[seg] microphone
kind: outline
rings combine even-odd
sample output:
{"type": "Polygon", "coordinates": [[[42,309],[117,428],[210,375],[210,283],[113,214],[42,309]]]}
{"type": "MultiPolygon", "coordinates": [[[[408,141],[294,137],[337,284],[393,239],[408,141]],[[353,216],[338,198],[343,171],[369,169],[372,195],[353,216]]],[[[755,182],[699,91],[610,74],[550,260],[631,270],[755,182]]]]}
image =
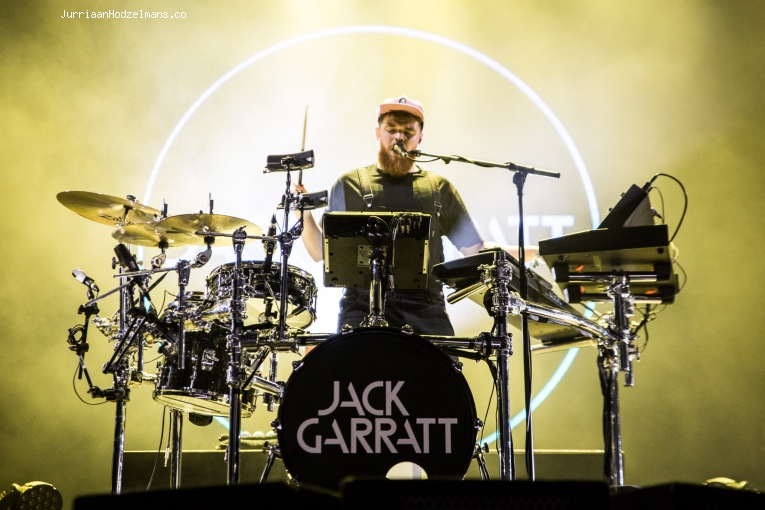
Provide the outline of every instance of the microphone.
{"type": "Polygon", "coordinates": [[[120,243],[114,249],[116,255],[121,266],[126,269],[130,272],[135,272],[139,271],[138,265],[134,257],[129,250],[124,244],[120,243]]]}
{"type": "Polygon", "coordinates": [[[393,145],[392,149],[395,153],[402,157],[407,158],[409,158],[409,154],[404,147],[402,142],[398,141],[393,145]]]}
{"type": "MultiPolygon", "coordinates": [[[[120,243],[114,249],[116,255],[119,262],[122,267],[128,270],[128,272],[138,272],[140,269],[134,257],[128,248],[124,244],[120,243]]],[[[149,292],[146,284],[146,280],[144,276],[133,276],[134,280],[142,292],[144,296],[148,297],[149,292]]]]}
{"type": "MultiPolygon", "coordinates": [[[[270,271],[275,245],[276,244],[274,240],[267,240],[265,243],[265,251],[266,255],[263,267],[263,271],[266,272],[270,271]]],[[[268,237],[272,237],[276,236],[276,231],[277,225],[275,215],[272,215],[272,217],[267,234],[268,237]]]]}
{"type": "Polygon", "coordinates": [[[84,272],[77,268],[72,271],[73,278],[74,276],[79,282],[84,284],[91,290],[96,293],[98,293],[99,289],[92,278],[85,274],[84,272]]]}

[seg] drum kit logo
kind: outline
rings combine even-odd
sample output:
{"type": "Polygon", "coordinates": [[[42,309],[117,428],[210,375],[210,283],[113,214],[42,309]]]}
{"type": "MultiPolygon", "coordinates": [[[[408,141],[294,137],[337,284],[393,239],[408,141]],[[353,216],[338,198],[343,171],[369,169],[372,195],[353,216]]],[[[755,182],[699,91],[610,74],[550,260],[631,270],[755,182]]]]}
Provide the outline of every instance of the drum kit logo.
{"type": "Polygon", "coordinates": [[[341,400],[341,381],[334,380],[332,403],[328,408],[318,410],[317,417],[309,418],[301,423],[297,431],[297,442],[306,453],[321,454],[324,446],[337,446],[346,454],[356,454],[361,446],[367,454],[381,454],[384,448],[388,453],[398,453],[396,446],[409,447],[417,454],[431,452],[431,426],[442,426],[444,437],[443,453],[452,453],[452,427],[458,423],[458,418],[414,418],[415,428],[409,419],[410,413],[397,395],[406,381],[374,381],[365,387],[360,398],[351,381],[346,387],[348,400],[341,400]],[[320,434],[311,435],[313,427],[330,418],[334,437],[324,437],[320,434]],[[343,426],[338,423],[338,418],[332,418],[339,408],[350,408],[355,410],[356,416],[348,420],[341,418],[343,426]],[[384,408],[376,408],[370,401],[374,390],[383,393],[384,408]],[[306,440],[306,435],[314,441],[311,445],[306,440]],[[401,417],[395,419],[394,414],[401,417]]]}

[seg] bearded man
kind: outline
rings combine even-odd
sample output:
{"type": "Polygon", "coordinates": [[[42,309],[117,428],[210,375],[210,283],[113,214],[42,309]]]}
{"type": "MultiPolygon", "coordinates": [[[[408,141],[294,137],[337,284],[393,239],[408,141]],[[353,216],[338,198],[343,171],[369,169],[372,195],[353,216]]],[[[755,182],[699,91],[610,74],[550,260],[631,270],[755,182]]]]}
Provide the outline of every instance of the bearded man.
{"type": "MultiPolygon", "coordinates": [[[[410,152],[419,148],[423,138],[424,108],[420,102],[403,96],[386,99],[377,109],[377,124],[375,131],[378,147],[377,162],[342,174],[332,187],[327,211],[376,212],[417,212],[431,215],[428,269],[444,260],[442,236],[446,237],[464,255],[474,254],[487,246],[469,215],[456,189],[446,178],[421,168],[401,153],[401,149],[410,152]]],[[[388,290],[385,299],[385,318],[391,327],[411,326],[417,334],[454,336],[454,331],[446,310],[442,286],[433,276],[429,276],[427,288],[411,290],[388,290]]],[[[346,288],[340,302],[338,331],[346,324],[357,328],[370,313],[370,289],[346,288]]],[[[320,226],[310,214],[306,211],[302,239],[310,256],[317,262],[323,258],[323,234],[320,226]]],[[[306,193],[305,187],[297,184],[296,191],[306,193]]]]}

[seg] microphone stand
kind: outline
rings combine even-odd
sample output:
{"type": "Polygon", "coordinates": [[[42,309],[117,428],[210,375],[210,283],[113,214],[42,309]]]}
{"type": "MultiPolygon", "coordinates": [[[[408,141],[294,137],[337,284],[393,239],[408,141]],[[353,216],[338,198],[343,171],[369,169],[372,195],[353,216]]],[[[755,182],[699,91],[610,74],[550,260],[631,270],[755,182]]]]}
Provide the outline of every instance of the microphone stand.
{"type": "MultiPolygon", "coordinates": [[[[511,162],[499,163],[477,160],[473,160],[457,155],[441,155],[425,153],[419,150],[408,152],[402,151],[404,156],[411,159],[422,156],[437,158],[447,164],[453,161],[467,163],[482,167],[506,169],[515,173],[513,180],[517,190],[519,209],[519,262],[521,273],[519,277],[521,300],[526,301],[528,297],[528,283],[525,264],[525,252],[523,198],[523,186],[528,175],[538,175],[543,177],[560,178],[560,173],[519,165],[511,162]]],[[[530,337],[528,326],[528,314],[524,309],[521,313],[521,326],[523,342],[526,424],[526,434],[525,451],[526,467],[529,481],[535,480],[532,415],[531,409],[532,369],[530,337]]],[[[500,436],[504,435],[504,431],[510,434],[509,401],[507,407],[498,412],[502,422],[499,428],[500,436]]],[[[514,474],[511,466],[500,464],[500,478],[505,479],[513,479],[514,474]]],[[[500,437],[500,445],[512,445],[512,438],[500,437]]],[[[499,384],[509,389],[509,380],[500,380],[499,384]]],[[[505,360],[498,359],[499,366],[504,366],[505,360]]],[[[503,379],[509,379],[500,372],[499,377],[503,379]]],[[[498,352],[498,358],[502,356],[503,349],[498,352]]]]}

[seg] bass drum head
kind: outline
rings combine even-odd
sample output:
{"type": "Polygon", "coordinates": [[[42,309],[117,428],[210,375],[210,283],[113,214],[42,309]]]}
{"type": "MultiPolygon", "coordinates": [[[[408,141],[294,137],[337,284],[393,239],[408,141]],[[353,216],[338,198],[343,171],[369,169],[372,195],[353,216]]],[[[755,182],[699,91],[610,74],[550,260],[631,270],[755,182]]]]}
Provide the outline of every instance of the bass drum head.
{"type": "Polygon", "coordinates": [[[307,354],[302,365],[295,370],[286,384],[275,426],[285,469],[299,482],[312,483],[336,490],[346,476],[385,477],[392,468],[401,463],[411,463],[422,468],[428,478],[462,479],[472,459],[478,429],[474,401],[466,381],[452,359],[429,342],[416,335],[407,335],[396,329],[380,328],[365,328],[332,337],[307,354]]]}

